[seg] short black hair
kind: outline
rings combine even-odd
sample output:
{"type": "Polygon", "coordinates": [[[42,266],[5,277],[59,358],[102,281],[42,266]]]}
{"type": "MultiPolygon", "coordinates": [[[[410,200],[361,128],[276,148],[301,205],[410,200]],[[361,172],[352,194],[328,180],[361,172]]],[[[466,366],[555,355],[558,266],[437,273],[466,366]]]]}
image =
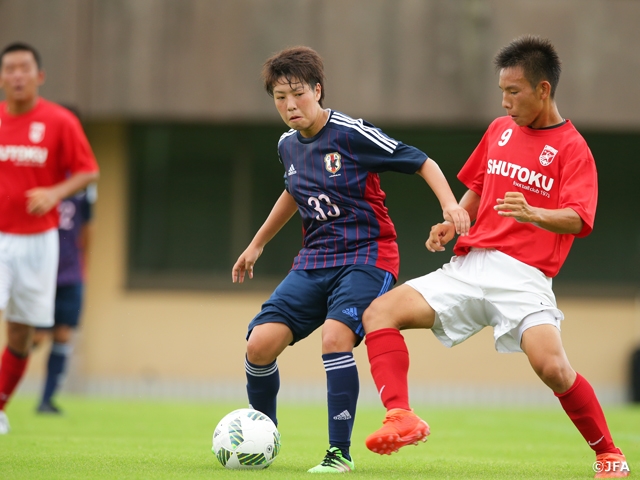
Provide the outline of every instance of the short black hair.
{"type": "Polygon", "coordinates": [[[264,63],[262,71],[262,77],[265,88],[269,95],[273,97],[273,92],[276,82],[283,77],[291,85],[292,82],[297,81],[308,84],[311,89],[315,89],[316,84],[320,84],[321,88],[321,95],[319,101],[320,106],[322,107],[325,92],[324,87],[324,68],[322,59],[316,51],[308,47],[303,46],[299,46],[282,50],[271,57],[264,63]]]}
{"type": "Polygon", "coordinates": [[[551,86],[551,98],[554,98],[555,93],[559,80],[561,72],[561,62],[555,48],[549,40],[532,35],[526,35],[517,38],[499,51],[496,56],[494,61],[496,70],[512,67],[522,67],[525,77],[534,89],[542,80],[548,81],[551,86]]]}
{"type": "Polygon", "coordinates": [[[5,54],[18,51],[26,51],[31,52],[37,64],[38,70],[42,70],[42,62],[41,57],[38,51],[32,46],[26,43],[22,42],[15,42],[8,45],[4,48],[0,54],[0,66],[1,66],[5,54]]]}

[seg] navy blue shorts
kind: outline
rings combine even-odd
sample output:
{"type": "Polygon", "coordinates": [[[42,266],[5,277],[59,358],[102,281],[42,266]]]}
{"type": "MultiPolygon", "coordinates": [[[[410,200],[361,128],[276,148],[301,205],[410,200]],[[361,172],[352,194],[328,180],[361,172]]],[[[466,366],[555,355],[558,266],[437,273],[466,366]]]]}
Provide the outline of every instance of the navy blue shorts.
{"type": "Polygon", "coordinates": [[[54,317],[55,321],[54,326],[65,325],[74,328],[78,326],[82,307],[83,289],[83,283],[68,285],[58,286],[56,292],[54,317]]]}
{"type": "Polygon", "coordinates": [[[268,300],[262,306],[262,311],[249,323],[247,340],[255,326],[267,323],[285,323],[292,332],[294,338],[291,345],[306,337],[322,325],[326,319],[338,320],[347,326],[357,335],[357,346],[365,335],[362,323],[362,314],[374,299],[388,291],[395,282],[393,275],[379,268],[368,265],[349,265],[340,267],[308,270],[292,270],[279,285],[268,300]]]}

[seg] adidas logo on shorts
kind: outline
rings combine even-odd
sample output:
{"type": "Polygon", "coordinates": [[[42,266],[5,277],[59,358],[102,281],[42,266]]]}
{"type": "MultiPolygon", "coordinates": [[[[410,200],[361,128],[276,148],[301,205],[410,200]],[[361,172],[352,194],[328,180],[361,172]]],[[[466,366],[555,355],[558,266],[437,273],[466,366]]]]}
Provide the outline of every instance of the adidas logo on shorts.
{"type": "Polygon", "coordinates": [[[353,307],[351,307],[343,310],[342,313],[346,314],[347,315],[356,320],[358,320],[358,315],[357,308],[353,307]]]}

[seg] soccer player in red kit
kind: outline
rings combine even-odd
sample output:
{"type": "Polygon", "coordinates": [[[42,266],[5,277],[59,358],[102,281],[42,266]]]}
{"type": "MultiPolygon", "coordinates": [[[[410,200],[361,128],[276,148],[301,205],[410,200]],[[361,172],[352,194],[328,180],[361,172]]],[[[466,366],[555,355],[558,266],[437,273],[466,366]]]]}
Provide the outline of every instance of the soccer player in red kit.
{"type": "MultiPolygon", "coordinates": [[[[498,53],[495,60],[506,116],[494,120],[457,177],[469,188],[459,203],[475,222],[468,235],[459,237],[451,261],[435,272],[412,280],[374,300],[364,315],[365,339],[373,377],[387,412],[383,427],[366,438],[367,447],[378,454],[389,454],[408,444],[424,441],[429,433],[429,426],[410,410],[406,377],[410,358],[400,329],[429,328],[446,347],[459,344],[488,325],[493,326],[496,349],[500,352],[524,352],[537,375],[555,394],[568,415],[595,453],[604,470],[595,477],[627,476],[628,469],[624,455],[614,444],[601,407],[591,385],[570,366],[561,341],[560,326],[563,316],[557,305],[551,286],[568,254],[575,237],[584,237],[592,231],[597,201],[597,175],[593,157],[585,141],[572,124],[559,114],[554,97],[560,74],[560,61],[554,48],[547,40],[526,35],[513,41],[498,53]],[[620,466],[617,470],[608,468],[607,464],[620,466]]],[[[455,234],[453,226],[447,221],[433,226],[426,246],[431,252],[442,251],[455,234]]]]}
{"type": "Polygon", "coordinates": [[[4,48],[0,54],[0,85],[5,95],[5,101],[0,102],[0,312],[4,311],[7,321],[7,344],[0,359],[0,434],[9,433],[9,422],[4,411],[6,404],[24,373],[35,327],[52,327],[54,322],[54,302],[58,264],[58,202],[98,179],[98,165],[78,120],[70,111],[39,96],[39,89],[45,78],[38,52],[32,46],[22,43],[13,43],[4,48]]]}

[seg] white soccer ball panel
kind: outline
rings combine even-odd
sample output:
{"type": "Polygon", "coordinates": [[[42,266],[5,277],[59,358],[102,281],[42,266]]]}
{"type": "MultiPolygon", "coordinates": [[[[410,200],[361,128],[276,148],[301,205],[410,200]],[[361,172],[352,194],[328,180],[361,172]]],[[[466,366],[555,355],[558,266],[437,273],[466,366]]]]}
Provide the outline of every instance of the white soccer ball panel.
{"type": "Polygon", "coordinates": [[[268,467],[280,451],[280,435],[274,423],[265,415],[255,410],[246,408],[236,410],[226,415],[218,424],[213,435],[213,446],[212,450],[222,465],[231,469],[260,469],[268,467]]]}

